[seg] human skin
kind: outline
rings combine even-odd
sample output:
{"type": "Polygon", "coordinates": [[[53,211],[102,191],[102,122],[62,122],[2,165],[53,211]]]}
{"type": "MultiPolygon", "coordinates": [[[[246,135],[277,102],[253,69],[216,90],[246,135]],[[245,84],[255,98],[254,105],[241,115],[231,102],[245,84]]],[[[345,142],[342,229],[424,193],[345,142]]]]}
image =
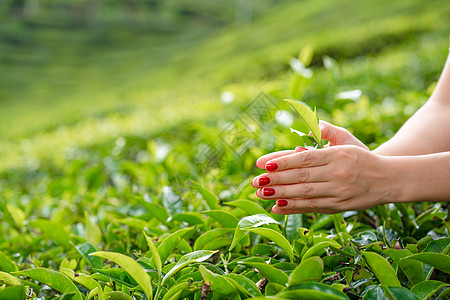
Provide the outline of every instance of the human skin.
{"type": "Polygon", "coordinates": [[[330,141],[330,146],[323,149],[305,150],[301,148],[272,153],[259,158],[255,164],[260,168],[269,172],[258,176],[252,181],[252,185],[258,189],[256,193],[261,199],[277,200],[271,211],[278,214],[291,214],[312,212],[335,213],[350,210],[360,210],[387,203],[430,201],[450,201],[450,139],[450,57],[448,59],[435,90],[429,100],[407,121],[393,138],[372,152],[366,146],[345,129],[323,122],[319,123],[323,138],[330,141]]]}

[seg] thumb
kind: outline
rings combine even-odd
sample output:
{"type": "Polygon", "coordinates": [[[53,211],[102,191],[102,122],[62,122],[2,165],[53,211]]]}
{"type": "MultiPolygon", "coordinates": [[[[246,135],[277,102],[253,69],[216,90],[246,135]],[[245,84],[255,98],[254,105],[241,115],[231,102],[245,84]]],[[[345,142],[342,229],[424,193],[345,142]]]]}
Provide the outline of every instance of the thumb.
{"type": "Polygon", "coordinates": [[[369,149],[365,145],[350,133],[347,129],[333,125],[325,121],[319,120],[319,126],[322,135],[322,139],[328,140],[330,142],[330,146],[341,145],[353,145],[358,146],[365,149],[369,149]]]}

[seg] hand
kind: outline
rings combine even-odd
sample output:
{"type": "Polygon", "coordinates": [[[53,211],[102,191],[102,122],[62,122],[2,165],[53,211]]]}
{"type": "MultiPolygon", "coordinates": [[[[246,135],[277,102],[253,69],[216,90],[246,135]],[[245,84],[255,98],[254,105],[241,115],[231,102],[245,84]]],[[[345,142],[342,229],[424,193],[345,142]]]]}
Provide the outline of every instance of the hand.
{"type": "Polygon", "coordinates": [[[270,172],[256,177],[251,184],[258,189],[257,196],[266,200],[276,200],[276,204],[271,211],[278,214],[289,214],[313,212],[330,213],[336,213],[349,210],[359,210],[390,202],[391,193],[398,173],[394,172],[390,165],[392,161],[389,157],[377,155],[358,146],[336,146],[323,149],[311,150],[288,154],[284,152],[261,157],[256,164],[260,165],[265,162],[265,169],[270,172]],[[266,161],[267,156],[272,159],[266,161]]]}

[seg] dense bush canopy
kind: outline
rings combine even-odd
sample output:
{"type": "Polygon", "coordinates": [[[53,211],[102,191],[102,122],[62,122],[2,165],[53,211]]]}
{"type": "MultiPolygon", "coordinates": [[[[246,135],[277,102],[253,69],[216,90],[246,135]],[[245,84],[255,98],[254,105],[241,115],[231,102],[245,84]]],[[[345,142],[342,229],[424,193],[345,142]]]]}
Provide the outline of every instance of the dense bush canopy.
{"type": "MultiPolygon", "coordinates": [[[[448,203],[393,204],[333,215],[311,213],[286,217],[269,212],[273,202],[258,200],[249,181],[261,172],[253,164],[260,155],[304,144],[303,138],[289,132],[289,127],[308,132],[306,126],[282,98],[296,98],[316,108],[320,118],[347,128],[372,149],[386,141],[431,94],[448,53],[448,1],[436,1],[432,6],[425,0],[391,2],[384,1],[288,1],[279,5],[266,0],[248,23],[237,25],[222,0],[217,7],[207,7],[207,13],[224,17],[217,24],[197,23],[184,11],[166,32],[146,30],[147,23],[131,22],[116,27],[105,21],[70,26],[55,19],[8,17],[0,28],[0,77],[0,299],[160,299],[238,299],[252,297],[286,299],[443,299],[450,297],[450,248],[448,203]]],[[[149,12],[163,1],[149,1],[143,10],[149,12]]],[[[51,17],[55,9],[49,1],[44,7],[51,17]]],[[[189,1],[169,1],[178,8],[189,1]]],[[[110,1],[111,17],[117,3],[110,1]]],[[[190,9],[202,1],[194,1],[190,9]]]]}

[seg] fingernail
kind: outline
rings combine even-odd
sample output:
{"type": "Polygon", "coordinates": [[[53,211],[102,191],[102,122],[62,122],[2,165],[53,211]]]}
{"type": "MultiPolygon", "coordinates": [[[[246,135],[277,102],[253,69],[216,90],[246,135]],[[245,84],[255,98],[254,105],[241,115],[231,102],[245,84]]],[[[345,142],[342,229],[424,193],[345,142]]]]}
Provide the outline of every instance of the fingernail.
{"type": "Polygon", "coordinates": [[[278,165],[275,163],[268,163],[267,165],[266,163],[265,169],[270,172],[273,171],[277,170],[278,169],[278,165]]]}
{"type": "Polygon", "coordinates": [[[264,186],[270,183],[270,178],[266,177],[260,177],[258,182],[259,186],[264,186]]]}
{"type": "Polygon", "coordinates": [[[274,210],[274,206],[272,206],[271,211],[273,213],[274,213],[273,208],[274,210]]]}
{"type": "Polygon", "coordinates": [[[254,189],[256,187],[253,185],[253,181],[251,181],[251,185],[254,189]]]}
{"type": "Polygon", "coordinates": [[[275,195],[275,190],[272,188],[263,188],[263,195],[267,197],[267,196],[271,196],[275,195]]]}
{"type": "Polygon", "coordinates": [[[296,152],[300,152],[302,151],[309,150],[307,148],[299,146],[298,145],[295,149],[296,152]]]}
{"type": "Polygon", "coordinates": [[[277,206],[279,207],[283,207],[287,206],[288,202],[287,200],[281,199],[279,200],[277,200],[277,206]]]}

